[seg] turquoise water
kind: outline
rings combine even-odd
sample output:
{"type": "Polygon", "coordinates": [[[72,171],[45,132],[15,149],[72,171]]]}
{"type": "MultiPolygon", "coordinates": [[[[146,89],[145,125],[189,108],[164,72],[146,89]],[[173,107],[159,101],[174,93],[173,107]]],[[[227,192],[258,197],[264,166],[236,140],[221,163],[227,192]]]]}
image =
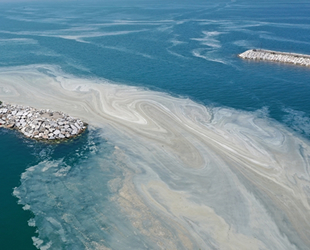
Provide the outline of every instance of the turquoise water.
{"type": "MultiPolygon", "coordinates": [[[[128,86],[152,93],[166,93],[173,97],[191,100],[209,108],[233,110],[233,114],[246,112],[259,118],[267,120],[266,131],[281,127],[286,131],[284,137],[289,142],[294,137],[303,139],[305,170],[310,134],[310,69],[291,65],[239,60],[237,55],[248,49],[255,48],[310,54],[310,4],[304,2],[274,1],[270,2],[240,1],[201,1],[188,2],[166,1],[160,2],[119,1],[106,3],[40,3],[0,4],[0,84],[7,86],[6,80],[16,75],[15,71],[23,72],[20,81],[27,78],[30,71],[39,75],[38,82],[48,77],[60,82],[59,77],[84,82],[93,81],[100,85],[109,82],[121,86],[128,86]]],[[[56,249],[93,249],[99,244],[115,249],[160,249],[151,236],[132,223],[130,218],[136,215],[120,208],[115,194],[121,189],[118,183],[114,191],[110,181],[117,179],[120,183],[127,178],[125,173],[132,171],[132,181],[148,208],[153,207],[147,201],[142,184],[149,174],[158,177],[173,190],[185,192],[196,185],[194,181],[186,183],[181,187],[176,180],[185,181],[180,177],[167,178],[171,172],[155,168],[172,160],[163,152],[146,157],[154,149],[136,134],[134,143],[144,145],[142,149],[134,147],[131,137],[135,132],[129,130],[122,135],[108,122],[100,127],[97,120],[85,135],[73,141],[59,145],[49,145],[24,139],[14,131],[0,130],[0,179],[1,249],[35,249],[32,238],[38,247],[56,249]],[[115,157],[115,144],[124,151],[124,157],[115,157]],[[26,221],[34,217],[36,227],[29,227],[26,221]],[[21,207],[27,204],[31,206],[27,211],[21,207]],[[82,216],[84,210],[88,216],[82,216]],[[60,218],[67,222],[62,224],[60,218]],[[17,193],[13,194],[14,187],[17,193]]],[[[248,180],[236,174],[248,191],[253,193],[273,219],[282,234],[290,244],[283,243],[282,249],[307,249],[309,243],[294,231],[294,222],[282,222],[292,218],[279,210],[279,218],[270,211],[278,206],[276,202],[248,180]]],[[[236,232],[247,234],[237,213],[228,215],[220,209],[220,204],[208,197],[206,203],[230,225],[236,225],[236,232]]],[[[216,249],[221,246],[214,237],[199,239],[189,233],[193,249],[216,249]]],[[[187,248],[179,241],[172,222],[162,222],[162,227],[172,232],[171,241],[175,241],[177,249],[187,248]]],[[[198,192],[190,195],[191,201],[196,203],[205,194],[198,192]]],[[[5,96],[5,88],[0,93],[0,98],[19,101],[17,97],[5,96]]],[[[49,92],[48,97],[60,102],[65,98],[49,92]]],[[[172,98],[164,102],[167,108],[174,105],[179,102],[172,98]]],[[[164,128],[177,125],[162,122],[155,123],[164,128]]],[[[242,119],[238,116],[228,124],[242,123],[242,119]]],[[[254,231],[252,235],[258,238],[264,243],[264,237],[254,231]]],[[[307,169],[303,184],[309,188],[307,169]]],[[[242,200],[240,191],[235,191],[234,198],[242,200]]],[[[278,245],[265,240],[271,244],[269,249],[280,249],[278,245]]],[[[273,147],[259,144],[264,152],[273,147]]],[[[232,124],[230,130],[243,131],[232,124]]],[[[272,158],[277,162],[281,162],[275,153],[272,158]]],[[[85,97],[85,103],[90,105],[91,101],[85,97]]],[[[184,135],[189,141],[194,140],[188,135],[184,135]]],[[[306,231],[310,228],[308,224],[303,226],[306,231]]],[[[217,158],[211,152],[208,157],[217,158]]],[[[246,137],[248,132],[239,132],[246,137]]],[[[73,107],[76,102],[66,104],[73,107]]],[[[211,169],[210,175],[216,175],[211,169]]],[[[293,154],[289,159],[295,160],[293,154]]]]}

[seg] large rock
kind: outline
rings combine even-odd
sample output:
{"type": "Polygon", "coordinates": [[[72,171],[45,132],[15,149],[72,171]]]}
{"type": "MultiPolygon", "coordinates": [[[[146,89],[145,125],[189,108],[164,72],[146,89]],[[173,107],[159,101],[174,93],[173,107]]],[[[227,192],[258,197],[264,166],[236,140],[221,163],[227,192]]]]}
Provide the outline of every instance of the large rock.
{"type": "Polygon", "coordinates": [[[60,134],[60,130],[56,130],[52,133],[55,135],[56,135],[60,134]]]}

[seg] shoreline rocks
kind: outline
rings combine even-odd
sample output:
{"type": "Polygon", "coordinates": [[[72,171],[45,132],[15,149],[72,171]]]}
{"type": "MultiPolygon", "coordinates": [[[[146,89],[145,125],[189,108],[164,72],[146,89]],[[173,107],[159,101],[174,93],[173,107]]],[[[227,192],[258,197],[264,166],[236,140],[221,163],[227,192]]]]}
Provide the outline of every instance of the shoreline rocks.
{"type": "Polygon", "coordinates": [[[82,133],[87,128],[87,124],[79,119],[74,118],[68,115],[61,112],[56,111],[52,111],[48,109],[44,109],[40,110],[30,107],[26,106],[6,104],[0,102],[0,127],[3,127],[12,129],[16,129],[28,138],[32,138],[38,140],[63,140],[72,138],[82,133]]]}
{"type": "Polygon", "coordinates": [[[239,57],[245,59],[258,60],[262,60],[276,62],[286,63],[304,66],[310,66],[310,56],[308,55],[299,54],[291,53],[280,52],[268,50],[256,49],[251,49],[253,50],[248,50],[240,54],[239,53],[239,57]]]}

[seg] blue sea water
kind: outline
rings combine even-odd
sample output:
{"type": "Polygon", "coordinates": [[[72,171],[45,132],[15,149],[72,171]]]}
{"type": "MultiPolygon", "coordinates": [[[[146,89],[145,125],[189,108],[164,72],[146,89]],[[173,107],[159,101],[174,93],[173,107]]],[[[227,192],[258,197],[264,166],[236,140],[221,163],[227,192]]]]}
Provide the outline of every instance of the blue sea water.
{"type": "MultiPolygon", "coordinates": [[[[237,55],[248,49],[259,48],[299,53],[310,54],[310,3],[300,1],[223,1],[140,1],[92,2],[72,1],[64,3],[37,2],[5,3],[0,3],[0,69],[46,65],[59,68],[64,72],[78,78],[95,80],[106,79],[114,83],[168,94],[178,98],[187,98],[206,107],[230,109],[255,113],[285,127],[289,132],[308,142],[310,135],[310,69],[300,66],[241,60],[237,55]]],[[[34,244],[42,249],[93,249],[97,243],[113,249],[161,249],[158,245],[154,246],[151,240],[130,223],[130,217],[117,211],[116,205],[111,201],[113,193],[108,184],[113,179],[125,180],[125,176],[115,163],[120,161],[113,155],[114,143],[109,140],[99,140],[100,130],[93,128],[84,135],[68,143],[51,145],[22,138],[17,132],[0,129],[0,217],[0,249],[35,249],[34,244]],[[92,221],[101,220],[101,232],[96,231],[96,224],[92,221]],[[63,218],[67,215],[65,224],[53,222],[59,217],[63,218]],[[84,210],[90,215],[82,216],[84,210]],[[100,211],[104,206],[105,212],[100,211]]],[[[279,230],[288,238],[294,249],[307,249],[293,234],[279,230]]],[[[204,245],[197,240],[192,247],[199,246],[203,249],[219,249],[214,242],[204,245]]],[[[40,72],[47,75],[51,74],[43,66],[40,72]]],[[[0,75],[0,84],[4,82],[0,75]]]]}

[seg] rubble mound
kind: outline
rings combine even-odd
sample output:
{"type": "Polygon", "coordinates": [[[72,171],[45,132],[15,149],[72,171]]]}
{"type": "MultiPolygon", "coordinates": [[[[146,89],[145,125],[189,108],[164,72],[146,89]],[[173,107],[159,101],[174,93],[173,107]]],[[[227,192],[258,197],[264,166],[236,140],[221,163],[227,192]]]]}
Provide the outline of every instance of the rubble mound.
{"type": "Polygon", "coordinates": [[[83,132],[87,128],[87,124],[79,119],[77,119],[58,111],[53,111],[46,109],[39,110],[31,107],[25,106],[6,104],[0,102],[0,127],[10,128],[19,130],[24,135],[29,138],[33,138],[39,140],[59,140],[68,139],[76,136],[83,132]]]}

